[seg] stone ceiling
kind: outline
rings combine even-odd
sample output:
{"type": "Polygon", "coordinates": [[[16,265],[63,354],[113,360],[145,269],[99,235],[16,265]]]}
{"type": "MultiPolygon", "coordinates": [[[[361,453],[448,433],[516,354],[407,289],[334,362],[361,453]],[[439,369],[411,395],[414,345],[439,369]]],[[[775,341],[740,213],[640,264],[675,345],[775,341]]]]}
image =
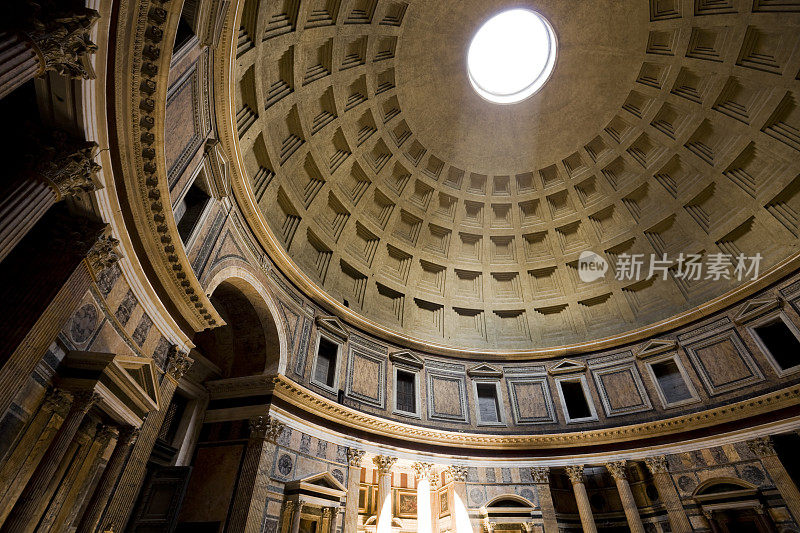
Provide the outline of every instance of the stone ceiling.
{"type": "Polygon", "coordinates": [[[736,287],[737,280],[683,280],[672,270],[667,277],[615,280],[613,268],[602,281],[580,282],[576,264],[581,251],[592,250],[614,265],[623,254],[655,254],[674,259],[681,253],[763,254],[762,272],[797,252],[800,233],[800,81],[800,3],[796,0],[620,0],[508,2],[498,1],[248,0],[243,9],[237,49],[235,106],[243,173],[267,225],[297,267],[326,295],[391,332],[434,345],[469,350],[524,350],[561,346],[622,334],[688,310],[736,287]],[[523,4],[548,17],[560,43],[553,77],[538,94],[519,104],[500,106],[483,101],[470,87],[464,66],[468,41],[482,22],[498,10],[523,4]]]}

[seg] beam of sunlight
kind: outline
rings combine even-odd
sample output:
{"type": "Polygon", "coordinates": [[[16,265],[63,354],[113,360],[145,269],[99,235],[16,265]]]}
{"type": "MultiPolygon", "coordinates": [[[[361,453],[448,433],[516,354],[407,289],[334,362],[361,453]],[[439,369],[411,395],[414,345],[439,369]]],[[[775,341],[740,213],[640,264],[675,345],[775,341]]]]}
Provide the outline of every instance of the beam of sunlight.
{"type": "Polygon", "coordinates": [[[417,488],[417,533],[432,533],[431,503],[431,498],[430,483],[429,478],[425,477],[419,480],[417,488]]]}
{"type": "Polygon", "coordinates": [[[391,490],[388,490],[383,502],[382,501],[378,515],[377,527],[376,532],[379,533],[390,533],[392,529],[392,511],[391,490]]]}
{"type": "Polygon", "coordinates": [[[474,533],[469,516],[466,505],[455,491],[453,491],[453,514],[455,525],[455,533],[474,533]]]}

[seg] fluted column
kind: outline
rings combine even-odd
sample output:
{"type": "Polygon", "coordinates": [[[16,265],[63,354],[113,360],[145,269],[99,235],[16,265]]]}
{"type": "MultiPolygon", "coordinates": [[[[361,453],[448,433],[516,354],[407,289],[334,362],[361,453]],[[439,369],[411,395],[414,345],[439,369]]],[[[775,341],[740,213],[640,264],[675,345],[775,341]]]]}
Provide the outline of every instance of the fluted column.
{"type": "Polygon", "coordinates": [[[770,437],[761,437],[748,442],[748,445],[752,452],[758,456],[781,495],[786,505],[796,522],[800,524],[800,493],[796,484],[792,479],[786,470],[776,452],[774,446],[770,437]]]}
{"type": "Polygon", "coordinates": [[[300,528],[302,511],[304,506],[304,502],[297,502],[294,509],[294,513],[292,517],[292,522],[291,533],[300,533],[300,528]]]}
{"type": "Polygon", "coordinates": [[[627,478],[626,461],[616,461],[606,464],[606,468],[614,479],[627,519],[631,533],[644,533],[644,527],[627,478]]]}
{"type": "Polygon", "coordinates": [[[688,519],[681,501],[668,470],[667,461],[665,456],[653,456],[645,459],[645,464],[653,476],[653,480],[659,494],[661,500],[668,514],[669,520],[673,533],[692,533],[692,528],[688,519]]]}
{"type": "Polygon", "coordinates": [[[431,506],[432,529],[431,530],[432,533],[439,533],[439,495],[438,491],[439,487],[439,474],[432,472],[429,480],[430,484],[431,496],[430,500],[431,506]]]}
{"type": "Polygon", "coordinates": [[[339,515],[340,510],[339,506],[329,507],[330,513],[330,520],[329,527],[326,533],[336,533],[337,527],[338,513],[339,515]]]}
{"type": "Polygon", "coordinates": [[[114,449],[86,508],[75,533],[90,533],[94,532],[111,494],[115,483],[121,471],[131,446],[135,441],[139,432],[138,428],[128,426],[120,430],[114,449]]]}
{"type": "Polygon", "coordinates": [[[396,457],[386,456],[376,456],[372,459],[378,471],[378,504],[376,522],[378,527],[378,531],[382,531],[381,526],[382,521],[386,520],[390,525],[392,520],[391,483],[391,469],[397,459],[396,457]]]}
{"type": "Polygon", "coordinates": [[[347,450],[348,465],[349,464],[347,484],[347,492],[344,521],[344,532],[357,531],[358,519],[358,508],[360,487],[361,467],[362,461],[365,451],[350,447],[347,450]]]}
{"type": "Polygon", "coordinates": [[[281,522],[280,533],[289,533],[293,519],[294,511],[296,505],[296,501],[289,500],[284,503],[284,507],[281,522]]]}
{"type": "Polygon", "coordinates": [[[433,527],[433,518],[431,512],[432,490],[431,486],[432,470],[433,464],[418,462],[412,465],[417,481],[417,513],[418,531],[422,533],[429,533],[433,527]]]}
{"type": "Polygon", "coordinates": [[[468,475],[468,467],[460,465],[451,465],[446,469],[452,481],[452,491],[453,495],[450,502],[451,510],[451,517],[454,523],[456,532],[461,533],[468,531],[472,532],[472,527],[468,510],[466,483],[468,475]]]}
{"type": "Polygon", "coordinates": [[[584,533],[597,533],[596,526],[584,482],[584,465],[570,465],[566,467],[566,471],[572,484],[584,533]]]}
{"type": "Polygon", "coordinates": [[[61,132],[55,132],[51,140],[43,141],[52,144],[41,149],[38,160],[28,175],[16,178],[4,191],[0,203],[0,263],[10,253],[17,244],[55,203],[67,197],[95,190],[95,176],[100,167],[94,160],[98,150],[97,143],[71,138],[61,132]]]}
{"type": "Polygon", "coordinates": [[[267,498],[268,477],[261,473],[268,471],[274,459],[276,443],[284,428],[283,424],[267,416],[259,416],[250,420],[250,434],[236,486],[234,498],[226,533],[259,533],[267,498]]]}
{"type": "Polygon", "coordinates": [[[531,467],[530,471],[536,490],[542,515],[542,522],[545,533],[558,533],[558,526],[549,480],[549,467],[531,467]]]}
{"type": "Polygon", "coordinates": [[[47,393],[39,409],[33,419],[26,427],[23,434],[15,445],[13,451],[6,457],[0,472],[0,525],[4,522],[41,459],[64,420],[72,400],[71,396],[58,389],[51,389],[47,393]]]}
{"type": "Polygon", "coordinates": [[[19,308],[25,308],[27,312],[7,318],[0,326],[0,351],[7,359],[0,358],[0,414],[6,412],[18,392],[81,301],[92,282],[92,274],[97,275],[118,260],[119,256],[115,250],[118,241],[108,234],[108,227],[83,219],[59,216],[47,221],[61,226],[43,228],[36,236],[51,240],[41,244],[51,249],[26,250],[26,262],[15,266],[9,275],[28,276],[21,284],[11,284],[0,291],[0,301],[14,301],[19,308]],[[33,266],[28,260],[37,262],[33,266]]]}
{"type": "Polygon", "coordinates": [[[62,425],[33,474],[1,530],[4,533],[20,533],[28,531],[37,523],[40,517],[35,511],[43,506],[43,501],[51,481],[75,436],[86,414],[101,397],[92,391],[82,391],[73,394],[74,399],[62,425]]]}
{"type": "Polygon", "coordinates": [[[146,473],[147,464],[165,416],[179,381],[192,364],[193,360],[173,346],[168,360],[166,373],[160,385],[161,409],[149,412],[142,425],[141,429],[106,511],[100,522],[104,530],[111,529],[118,531],[123,530],[135,503],[146,473]]]}
{"type": "Polygon", "coordinates": [[[31,79],[50,70],[71,78],[88,78],[90,74],[83,65],[83,56],[96,52],[97,48],[90,40],[89,31],[99,16],[96,10],[83,9],[70,13],[37,12],[34,20],[24,32],[0,32],[0,98],[4,97],[31,79]]]}

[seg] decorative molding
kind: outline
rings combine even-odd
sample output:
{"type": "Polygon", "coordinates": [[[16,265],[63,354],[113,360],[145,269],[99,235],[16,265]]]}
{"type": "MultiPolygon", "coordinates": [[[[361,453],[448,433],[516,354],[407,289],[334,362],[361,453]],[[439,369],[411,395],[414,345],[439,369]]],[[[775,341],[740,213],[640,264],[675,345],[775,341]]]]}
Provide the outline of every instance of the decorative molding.
{"type": "Polygon", "coordinates": [[[741,324],[754,319],[775,309],[782,308],[786,301],[779,297],[771,297],[769,298],[759,298],[750,300],[744,303],[733,318],[734,323],[741,324]]]}
{"type": "Polygon", "coordinates": [[[411,351],[405,350],[389,353],[389,358],[391,362],[397,365],[409,367],[420,371],[424,366],[425,361],[411,351]]]}
{"type": "Polygon", "coordinates": [[[562,359],[562,360],[548,368],[548,373],[551,375],[558,375],[574,373],[581,373],[586,371],[586,362],[569,359],[562,359]]]}
{"type": "Polygon", "coordinates": [[[676,340],[660,339],[650,339],[635,352],[637,358],[642,359],[670,351],[676,351],[678,348],[678,344],[676,340]]]}
{"type": "Polygon", "coordinates": [[[311,391],[291,381],[284,376],[277,376],[274,391],[275,396],[288,403],[296,406],[305,412],[357,430],[406,441],[421,445],[427,444],[447,447],[493,449],[528,449],[532,448],[555,449],[568,447],[585,446],[589,443],[598,446],[614,443],[633,443],[637,439],[660,437],[731,422],[785,408],[800,405],[800,384],[795,385],[737,402],[706,410],[658,420],[599,429],[557,433],[503,435],[486,433],[470,433],[442,430],[398,422],[348,408],[311,391]]]}
{"type": "Polygon", "coordinates": [[[474,366],[467,370],[467,375],[473,378],[480,378],[501,379],[503,376],[503,370],[497,368],[485,363],[481,363],[474,366]]]}
{"type": "Polygon", "coordinates": [[[318,327],[322,328],[329,333],[346,342],[350,334],[343,324],[337,317],[331,316],[318,316],[315,320],[318,327]]]}

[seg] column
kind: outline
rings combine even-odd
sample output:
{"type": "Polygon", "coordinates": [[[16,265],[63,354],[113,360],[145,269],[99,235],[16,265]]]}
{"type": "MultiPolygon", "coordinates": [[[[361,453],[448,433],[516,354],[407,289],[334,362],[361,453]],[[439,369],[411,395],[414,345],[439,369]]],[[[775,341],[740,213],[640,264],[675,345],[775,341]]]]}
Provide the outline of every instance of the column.
{"type": "Polygon", "coordinates": [[[530,470],[537,494],[542,515],[542,521],[544,533],[558,533],[558,525],[549,482],[549,467],[531,467],[530,470]]]}
{"type": "Polygon", "coordinates": [[[347,483],[347,492],[344,522],[344,532],[356,532],[358,524],[358,510],[360,486],[361,468],[361,464],[365,451],[349,447],[347,449],[347,456],[349,465],[347,483]]]}
{"type": "Polygon", "coordinates": [[[264,472],[268,472],[273,463],[277,440],[285,428],[283,424],[267,416],[259,416],[250,420],[250,433],[234,495],[233,503],[226,533],[259,533],[267,501],[268,477],[264,472]]]}
{"type": "Polygon", "coordinates": [[[378,481],[378,505],[376,521],[378,533],[388,532],[391,528],[392,516],[391,487],[391,469],[397,459],[396,457],[386,456],[376,456],[372,459],[378,471],[379,476],[378,481]]]}
{"type": "Polygon", "coordinates": [[[82,391],[73,394],[74,399],[62,425],[36,469],[6,521],[2,529],[2,533],[20,533],[26,531],[37,523],[40,517],[35,511],[43,506],[43,501],[48,487],[77,432],[86,414],[101,397],[92,391],[82,391]]]}
{"type": "Polygon", "coordinates": [[[280,533],[289,533],[290,531],[293,518],[294,509],[296,505],[295,501],[290,500],[284,503],[284,507],[281,524],[280,533]]]}
{"type": "Polygon", "coordinates": [[[0,414],[4,413],[11,405],[15,397],[90,287],[95,276],[119,259],[114,247],[119,242],[108,235],[108,226],[80,218],[52,213],[34,229],[33,242],[26,243],[22,256],[15,257],[11,264],[1,263],[4,275],[19,282],[0,288],[0,302],[15,302],[16,307],[25,308],[27,313],[13,313],[14,309],[6,304],[0,308],[0,312],[6,313],[6,320],[0,322],[0,352],[6,357],[0,357],[0,414]]]}
{"type": "Polygon", "coordinates": [[[31,79],[50,71],[73,78],[86,78],[90,76],[83,64],[83,57],[87,54],[95,52],[97,48],[89,39],[89,31],[99,16],[96,10],[83,9],[72,13],[36,13],[36,19],[24,33],[0,32],[0,98],[4,97],[31,79]]]}
{"type": "Polygon", "coordinates": [[[46,394],[45,398],[33,419],[25,428],[22,435],[0,469],[0,525],[4,522],[43,455],[46,451],[65,418],[72,400],[71,396],[58,389],[51,389],[46,394]]]}
{"type": "Polygon", "coordinates": [[[417,481],[417,511],[418,533],[431,533],[433,526],[433,518],[431,512],[432,507],[431,502],[431,493],[432,463],[427,463],[417,462],[412,465],[417,481]]]}
{"type": "Polygon", "coordinates": [[[304,502],[297,502],[295,506],[294,513],[292,518],[292,522],[291,533],[300,533],[300,528],[302,511],[304,506],[304,502]]]}
{"type": "Polygon", "coordinates": [[[431,494],[431,501],[432,533],[439,533],[439,491],[438,493],[440,478],[438,473],[432,471],[429,479],[431,494]]]}
{"type": "Polygon", "coordinates": [[[170,352],[165,375],[160,384],[161,409],[148,413],[141,427],[139,435],[133,448],[105,513],[100,522],[104,530],[111,529],[115,531],[122,531],[136,502],[138,494],[146,473],[146,467],[165,416],[179,381],[192,364],[193,360],[173,346],[170,352]]]}
{"type": "Polygon", "coordinates": [[[468,476],[468,468],[460,465],[450,465],[447,470],[452,480],[451,514],[455,533],[461,533],[472,532],[472,527],[467,505],[468,505],[466,485],[466,480],[468,476]]]}
{"type": "Polygon", "coordinates": [[[691,533],[693,530],[687,517],[679,496],[675,487],[671,476],[668,471],[666,456],[653,456],[645,459],[645,464],[653,476],[653,480],[659,494],[661,500],[668,514],[669,520],[673,533],[691,533]]]}
{"type": "Polygon", "coordinates": [[[791,478],[777,455],[771,438],[767,436],[755,439],[748,442],[748,446],[753,453],[759,457],[762,463],[775,484],[792,516],[797,523],[800,523],[800,493],[795,483],[791,478]]]}
{"type": "Polygon", "coordinates": [[[94,161],[98,151],[97,143],[69,137],[65,133],[55,132],[52,139],[42,140],[45,147],[40,149],[36,162],[28,175],[15,178],[9,187],[4,189],[0,203],[0,262],[4,259],[52,206],[63,199],[95,190],[96,175],[101,166],[94,161]]]}
{"type": "Polygon", "coordinates": [[[568,476],[572,484],[584,533],[597,533],[596,526],[584,482],[584,465],[570,465],[565,468],[568,476]]]}
{"type": "Polygon", "coordinates": [[[330,524],[327,533],[336,533],[337,529],[337,525],[338,515],[340,510],[339,506],[329,507],[330,513],[330,524]]]}
{"type": "Polygon", "coordinates": [[[712,533],[723,533],[719,525],[714,517],[714,511],[709,511],[702,508],[702,513],[708,524],[709,528],[712,533]]]}
{"type": "Polygon", "coordinates": [[[90,533],[94,532],[111,494],[115,483],[121,471],[131,446],[136,440],[139,430],[128,425],[120,431],[113,451],[78,525],[76,533],[90,533]]]}
{"type": "Polygon", "coordinates": [[[95,440],[98,436],[98,429],[96,421],[86,418],[72,443],[75,448],[75,453],[68,453],[62,461],[63,475],[57,475],[53,477],[48,492],[49,496],[42,509],[34,513],[42,516],[37,528],[43,531],[47,531],[56,523],[56,519],[61,511],[72,489],[76,487],[80,482],[79,478],[86,462],[91,460],[93,451],[96,451],[95,440]]]}
{"type": "Polygon", "coordinates": [[[642,522],[627,478],[626,461],[616,461],[606,464],[606,468],[614,479],[627,519],[631,533],[645,533],[644,527],[642,522]]]}

